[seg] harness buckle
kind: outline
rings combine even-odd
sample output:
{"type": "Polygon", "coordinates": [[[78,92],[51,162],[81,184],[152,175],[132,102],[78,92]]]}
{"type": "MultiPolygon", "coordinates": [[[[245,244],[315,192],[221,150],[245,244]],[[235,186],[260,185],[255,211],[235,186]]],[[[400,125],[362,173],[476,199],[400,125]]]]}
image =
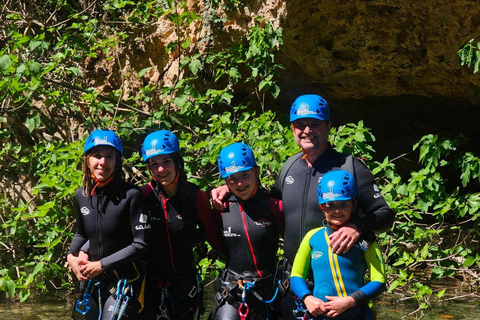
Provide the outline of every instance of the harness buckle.
{"type": "Polygon", "coordinates": [[[221,293],[222,297],[225,299],[228,297],[229,293],[228,289],[226,288],[228,287],[224,287],[224,288],[221,293]]]}
{"type": "Polygon", "coordinates": [[[191,298],[194,298],[198,292],[198,288],[196,286],[192,286],[190,291],[188,293],[187,291],[187,296],[191,298]]]}
{"type": "Polygon", "coordinates": [[[283,282],[282,284],[284,288],[286,291],[289,290],[290,287],[289,278],[286,278],[283,282]]]}

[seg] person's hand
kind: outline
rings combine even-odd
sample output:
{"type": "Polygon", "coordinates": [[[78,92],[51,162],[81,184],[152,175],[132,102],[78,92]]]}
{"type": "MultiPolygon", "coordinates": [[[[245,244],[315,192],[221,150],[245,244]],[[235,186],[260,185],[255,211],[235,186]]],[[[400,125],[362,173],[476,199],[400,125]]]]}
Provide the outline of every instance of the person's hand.
{"type": "Polygon", "coordinates": [[[325,297],[328,301],[324,303],[324,308],[326,309],[325,314],[326,316],[334,318],[345,312],[348,309],[355,306],[356,302],[353,297],[349,296],[345,297],[331,296],[327,296],[325,297]]]}
{"type": "Polygon", "coordinates": [[[89,262],[85,264],[80,267],[80,271],[83,276],[89,279],[93,278],[101,274],[102,272],[101,262],[99,261],[95,261],[93,262],[89,262]]]}
{"type": "Polygon", "coordinates": [[[73,254],[69,254],[67,257],[67,262],[79,281],[84,281],[88,280],[88,277],[85,277],[80,270],[81,266],[89,262],[88,260],[88,256],[85,252],[80,252],[78,257],[74,256],[73,254]]]}
{"type": "Polygon", "coordinates": [[[83,251],[80,251],[78,255],[78,257],[82,263],[80,264],[84,264],[89,262],[89,257],[87,253],[83,251]]]}
{"type": "Polygon", "coordinates": [[[356,225],[352,223],[348,223],[343,226],[338,230],[329,236],[330,240],[329,246],[331,247],[333,253],[337,254],[346,253],[360,237],[360,233],[356,225]]]}
{"type": "Polygon", "coordinates": [[[323,314],[326,310],[324,306],[325,303],[321,300],[311,295],[304,298],[303,301],[308,310],[309,313],[313,316],[319,316],[323,314]]]}
{"type": "Polygon", "coordinates": [[[222,201],[229,192],[229,189],[227,185],[223,185],[221,186],[216,188],[211,191],[211,196],[213,209],[218,210],[222,210],[224,209],[224,205],[222,201]]]}

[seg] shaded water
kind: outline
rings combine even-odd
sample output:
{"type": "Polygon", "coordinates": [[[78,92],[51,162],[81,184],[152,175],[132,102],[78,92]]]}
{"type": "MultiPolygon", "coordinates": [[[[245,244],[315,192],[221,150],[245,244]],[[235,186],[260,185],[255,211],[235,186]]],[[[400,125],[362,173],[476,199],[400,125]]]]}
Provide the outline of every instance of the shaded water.
{"type": "MultiPolygon", "coordinates": [[[[50,297],[43,297],[40,299],[34,300],[23,303],[14,302],[4,299],[0,299],[0,320],[67,320],[71,319],[73,305],[73,301],[65,297],[56,298],[50,297]]],[[[480,320],[480,299],[465,298],[450,301],[441,305],[435,305],[430,309],[426,311],[422,319],[467,319],[480,320]]],[[[377,312],[377,319],[405,319],[404,316],[417,309],[417,304],[411,300],[399,302],[398,297],[392,294],[386,293],[375,301],[375,308],[377,312]]],[[[212,300],[210,294],[206,294],[205,301],[208,310],[208,305],[212,300]]],[[[417,315],[408,317],[407,319],[414,319],[419,317],[421,313],[417,313],[417,315]]],[[[73,319],[82,319],[82,316],[77,313],[73,319]]],[[[211,287],[206,288],[207,292],[211,293],[211,287]]],[[[200,319],[206,319],[207,314],[200,319]]]]}

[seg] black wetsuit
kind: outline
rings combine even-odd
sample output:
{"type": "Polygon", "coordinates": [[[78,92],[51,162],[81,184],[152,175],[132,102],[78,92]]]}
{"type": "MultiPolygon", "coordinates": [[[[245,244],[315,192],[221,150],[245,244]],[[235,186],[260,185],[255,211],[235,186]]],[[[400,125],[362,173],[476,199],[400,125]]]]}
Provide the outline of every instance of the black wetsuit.
{"type": "MultiPolygon", "coordinates": [[[[273,298],[276,288],[276,281],[277,261],[276,256],[278,248],[279,234],[283,232],[283,216],[280,200],[269,198],[264,190],[260,189],[253,198],[246,201],[239,200],[232,194],[226,203],[226,210],[216,213],[222,227],[223,235],[228,251],[227,269],[223,271],[216,280],[216,288],[217,292],[214,306],[211,315],[211,319],[218,320],[231,320],[240,319],[239,312],[239,307],[242,302],[242,285],[246,286],[248,282],[256,285],[252,288],[267,301],[273,298]]],[[[266,319],[269,311],[269,319],[278,319],[279,313],[273,310],[272,305],[268,307],[257,297],[252,292],[246,294],[246,300],[249,310],[249,319],[266,319]]]]}
{"type": "MultiPolygon", "coordinates": [[[[147,217],[142,210],[142,194],[138,188],[123,181],[118,180],[110,183],[103,187],[96,188],[92,196],[83,196],[81,187],[77,189],[75,195],[75,205],[77,214],[76,225],[76,231],[69,252],[76,256],[88,240],[88,253],[90,261],[100,261],[103,273],[93,280],[100,283],[96,288],[92,288],[91,308],[85,315],[85,319],[97,319],[99,310],[97,287],[100,288],[102,298],[100,307],[104,310],[102,319],[110,319],[108,312],[108,306],[112,304],[112,296],[108,290],[112,287],[116,287],[118,280],[122,278],[133,279],[144,274],[144,268],[142,262],[138,260],[146,253],[147,246],[146,239],[146,232],[149,228],[147,217]]],[[[141,291],[141,279],[133,284],[135,292],[141,291]]],[[[132,319],[137,311],[130,308],[128,312],[133,312],[132,319]]]]}
{"type": "Polygon", "coordinates": [[[167,316],[171,319],[192,319],[195,311],[202,301],[199,286],[197,282],[197,270],[194,262],[193,249],[195,243],[198,239],[197,226],[207,241],[215,248],[219,246],[221,241],[217,225],[210,207],[207,195],[194,184],[187,182],[185,191],[179,190],[174,197],[168,198],[155,181],[143,186],[142,190],[145,196],[145,210],[149,216],[152,227],[152,233],[148,241],[150,250],[147,256],[147,281],[148,285],[146,297],[146,308],[142,314],[144,319],[157,319],[157,316],[167,316]],[[182,200],[181,193],[188,196],[182,200]]]}
{"type": "MultiPolygon", "coordinates": [[[[301,241],[307,232],[322,225],[324,216],[318,205],[318,196],[317,191],[319,180],[324,174],[330,171],[342,169],[352,171],[347,164],[348,159],[352,160],[353,174],[356,178],[358,189],[358,207],[363,212],[362,216],[358,215],[352,216],[352,221],[360,228],[362,236],[366,236],[375,232],[379,233],[388,230],[393,224],[395,213],[387,204],[375,183],[372,175],[368,168],[359,159],[339,153],[330,146],[316,160],[311,168],[302,157],[303,153],[296,154],[286,162],[271,192],[272,196],[282,199],[285,218],[284,254],[287,262],[285,266],[285,271],[282,282],[289,276],[289,270],[301,241]]],[[[284,319],[296,319],[291,310],[296,308],[292,294],[286,293],[282,302],[282,315],[284,319]]]]}

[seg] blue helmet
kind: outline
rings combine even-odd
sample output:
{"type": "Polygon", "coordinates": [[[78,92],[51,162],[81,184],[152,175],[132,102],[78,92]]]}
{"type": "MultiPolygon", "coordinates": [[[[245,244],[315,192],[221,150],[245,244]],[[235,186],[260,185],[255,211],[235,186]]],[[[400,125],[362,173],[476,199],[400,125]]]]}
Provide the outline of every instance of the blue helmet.
{"type": "Polygon", "coordinates": [[[141,150],[144,163],[149,159],[157,155],[164,154],[168,154],[176,152],[180,150],[179,142],[175,134],[170,131],[166,130],[161,130],[153,132],[147,135],[143,142],[141,150]]]}
{"type": "Polygon", "coordinates": [[[123,149],[121,141],[118,135],[114,131],[108,130],[95,130],[90,134],[86,140],[84,147],[84,155],[91,149],[97,146],[109,146],[113,147],[121,153],[119,154],[123,154],[123,149]]]}
{"type": "Polygon", "coordinates": [[[349,200],[357,196],[357,188],[356,181],[354,177],[350,172],[343,170],[335,170],[326,173],[322,178],[318,186],[318,200],[319,204],[323,204],[327,202],[336,201],[349,200]]]}
{"type": "Polygon", "coordinates": [[[327,101],[318,95],[310,94],[308,95],[302,95],[297,98],[292,105],[290,112],[290,122],[303,118],[311,118],[321,120],[330,121],[330,110],[327,101]]]}
{"type": "Polygon", "coordinates": [[[237,142],[229,145],[221,150],[218,159],[218,165],[220,174],[222,178],[226,178],[232,174],[243,171],[246,171],[252,168],[256,167],[256,163],[255,158],[253,152],[249,146],[244,143],[237,142]]]}

